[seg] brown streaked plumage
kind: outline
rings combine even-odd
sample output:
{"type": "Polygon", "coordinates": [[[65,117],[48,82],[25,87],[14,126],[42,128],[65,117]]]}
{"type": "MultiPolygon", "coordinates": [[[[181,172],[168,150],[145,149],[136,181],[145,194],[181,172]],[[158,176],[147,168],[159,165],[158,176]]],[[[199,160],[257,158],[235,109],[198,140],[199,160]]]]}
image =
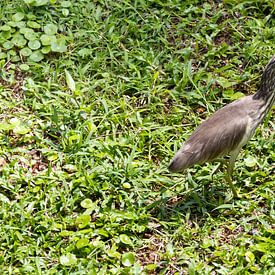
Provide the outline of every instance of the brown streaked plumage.
{"type": "Polygon", "coordinates": [[[275,95],[275,54],[265,68],[262,77],[260,86],[256,94],[247,96],[233,102],[218,110],[198,127],[178,152],[176,153],[169,166],[170,172],[181,172],[197,163],[200,164],[217,159],[226,155],[230,155],[228,170],[227,180],[235,197],[237,197],[237,193],[232,183],[232,174],[235,161],[242,146],[246,144],[253,134],[255,130],[264,119],[274,103],[275,95]]]}

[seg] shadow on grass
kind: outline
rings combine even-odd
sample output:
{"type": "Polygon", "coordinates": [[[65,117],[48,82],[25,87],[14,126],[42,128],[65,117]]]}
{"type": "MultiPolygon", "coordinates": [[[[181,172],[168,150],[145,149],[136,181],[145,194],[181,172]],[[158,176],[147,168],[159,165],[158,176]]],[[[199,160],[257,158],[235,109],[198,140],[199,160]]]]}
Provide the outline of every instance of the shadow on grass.
{"type": "Polygon", "coordinates": [[[218,217],[219,215],[223,215],[224,210],[231,210],[235,208],[235,202],[240,199],[233,199],[231,192],[227,186],[214,184],[209,188],[209,184],[200,184],[195,188],[189,188],[189,190],[185,190],[184,187],[180,190],[176,190],[164,189],[159,192],[159,198],[147,205],[146,208],[154,218],[166,222],[172,221],[178,219],[184,219],[190,221],[194,220],[197,223],[203,222],[207,217],[218,217]]]}

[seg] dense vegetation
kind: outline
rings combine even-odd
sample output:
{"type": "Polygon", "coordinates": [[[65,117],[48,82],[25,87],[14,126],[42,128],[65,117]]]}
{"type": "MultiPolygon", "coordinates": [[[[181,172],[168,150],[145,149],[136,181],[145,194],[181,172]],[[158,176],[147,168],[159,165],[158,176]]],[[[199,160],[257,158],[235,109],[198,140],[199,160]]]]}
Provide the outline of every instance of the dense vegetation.
{"type": "Polygon", "coordinates": [[[4,274],[248,274],[275,274],[274,123],[274,110],[242,151],[236,164],[234,182],[242,198],[233,201],[231,192],[224,180],[224,170],[216,163],[192,167],[184,175],[168,173],[167,166],[174,153],[200,122],[221,106],[244,95],[255,93],[264,66],[275,52],[274,1],[222,1],[138,0],[134,1],[90,0],[65,1],[61,0],[0,0],[0,106],[1,110],[0,133],[1,150],[0,159],[1,182],[0,189],[0,268],[4,274]]]}

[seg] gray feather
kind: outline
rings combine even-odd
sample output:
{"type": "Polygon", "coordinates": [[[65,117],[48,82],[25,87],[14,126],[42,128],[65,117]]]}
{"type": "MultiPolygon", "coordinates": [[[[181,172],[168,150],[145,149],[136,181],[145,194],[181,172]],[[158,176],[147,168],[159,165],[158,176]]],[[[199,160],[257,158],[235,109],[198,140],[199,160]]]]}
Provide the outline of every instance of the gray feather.
{"type": "Polygon", "coordinates": [[[258,100],[254,100],[251,95],[231,103],[222,108],[217,111],[199,126],[189,138],[180,150],[176,154],[169,166],[169,170],[172,172],[180,172],[197,163],[201,164],[226,155],[244,145],[250,137],[257,126],[250,125],[257,113],[253,110],[258,110],[263,103],[258,100]],[[253,131],[249,131],[249,136],[246,136],[247,128],[254,127],[253,131]]]}
{"type": "MultiPolygon", "coordinates": [[[[274,103],[275,97],[275,54],[266,66],[261,79],[260,87],[256,94],[252,96],[247,96],[231,103],[222,108],[217,111],[209,118],[200,125],[189,138],[180,150],[176,154],[168,167],[171,172],[180,172],[197,163],[201,164],[229,154],[231,154],[230,162],[231,166],[229,170],[232,170],[232,166],[242,146],[250,139],[258,125],[262,122],[274,103]]],[[[236,191],[233,192],[236,196],[236,191]]]]}

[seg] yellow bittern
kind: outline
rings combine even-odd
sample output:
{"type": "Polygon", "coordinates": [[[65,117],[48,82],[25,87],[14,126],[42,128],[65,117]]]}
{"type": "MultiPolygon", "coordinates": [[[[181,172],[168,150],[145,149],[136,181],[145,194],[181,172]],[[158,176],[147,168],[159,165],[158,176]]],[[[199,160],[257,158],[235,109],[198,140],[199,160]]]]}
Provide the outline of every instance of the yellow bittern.
{"type": "Polygon", "coordinates": [[[265,68],[263,72],[259,88],[255,94],[244,97],[231,103],[216,111],[215,113],[202,123],[198,127],[175,155],[169,166],[169,172],[181,172],[195,164],[200,164],[211,161],[230,154],[230,157],[227,168],[227,180],[232,190],[234,197],[237,197],[237,193],[232,182],[232,174],[235,161],[241,149],[248,141],[254,133],[255,130],[264,119],[274,104],[275,94],[275,54],[265,68]]]}

